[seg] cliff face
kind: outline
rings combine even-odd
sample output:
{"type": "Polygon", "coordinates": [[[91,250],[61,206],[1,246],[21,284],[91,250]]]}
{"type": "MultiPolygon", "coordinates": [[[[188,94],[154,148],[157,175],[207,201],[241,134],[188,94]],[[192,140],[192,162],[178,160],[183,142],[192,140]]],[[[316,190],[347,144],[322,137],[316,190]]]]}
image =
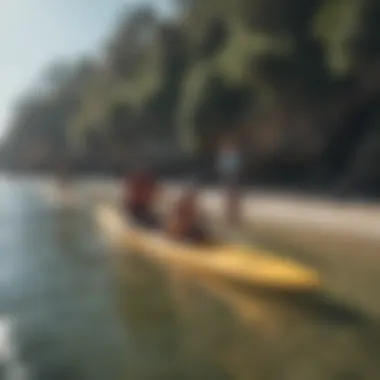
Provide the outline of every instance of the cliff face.
{"type": "Polygon", "coordinates": [[[109,171],[126,166],[133,157],[131,150],[149,151],[145,156],[161,167],[188,170],[191,162],[210,167],[216,140],[225,133],[232,133],[241,140],[246,156],[245,179],[260,183],[335,191],[340,194],[354,192],[379,194],[379,177],[375,164],[380,154],[379,128],[380,54],[380,7],[376,0],[242,0],[210,1],[193,0],[178,2],[171,19],[164,19],[152,9],[144,6],[124,15],[111,36],[100,61],[84,60],[56,67],[48,78],[52,96],[29,98],[16,109],[5,160],[10,166],[21,165],[19,158],[38,140],[48,141],[57,158],[75,153],[76,166],[109,171]]]}

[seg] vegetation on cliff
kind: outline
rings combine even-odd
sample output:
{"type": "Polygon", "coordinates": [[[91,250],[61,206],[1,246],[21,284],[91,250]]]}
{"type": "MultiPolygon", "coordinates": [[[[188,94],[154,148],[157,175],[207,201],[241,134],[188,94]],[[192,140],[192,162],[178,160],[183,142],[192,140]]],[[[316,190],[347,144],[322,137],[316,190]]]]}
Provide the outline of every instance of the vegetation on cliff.
{"type": "Polygon", "coordinates": [[[247,160],[246,177],[262,183],[380,194],[380,173],[375,166],[380,154],[380,27],[380,4],[375,0],[177,0],[173,5],[172,17],[165,19],[147,4],[123,15],[97,58],[80,59],[76,62],[54,64],[42,78],[44,92],[26,96],[16,108],[9,137],[3,155],[13,166],[50,165],[52,155],[69,155],[79,163],[101,169],[124,165],[138,150],[166,150],[166,164],[186,159],[186,155],[211,157],[218,137],[225,132],[233,132],[243,141],[247,160]],[[52,153],[31,160],[31,148],[42,144],[52,153]]]}

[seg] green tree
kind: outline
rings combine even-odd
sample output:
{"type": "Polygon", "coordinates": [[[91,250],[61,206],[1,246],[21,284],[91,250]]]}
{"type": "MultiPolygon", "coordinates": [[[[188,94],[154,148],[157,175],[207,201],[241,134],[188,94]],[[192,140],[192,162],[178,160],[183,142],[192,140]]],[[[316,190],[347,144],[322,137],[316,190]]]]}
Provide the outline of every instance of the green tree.
{"type": "Polygon", "coordinates": [[[114,33],[111,37],[106,47],[106,57],[110,68],[115,75],[124,78],[131,78],[139,72],[146,52],[146,48],[152,40],[155,28],[157,25],[157,16],[153,8],[148,5],[142,5],[132,11],[127,11],[122,17],[114,33]]]}

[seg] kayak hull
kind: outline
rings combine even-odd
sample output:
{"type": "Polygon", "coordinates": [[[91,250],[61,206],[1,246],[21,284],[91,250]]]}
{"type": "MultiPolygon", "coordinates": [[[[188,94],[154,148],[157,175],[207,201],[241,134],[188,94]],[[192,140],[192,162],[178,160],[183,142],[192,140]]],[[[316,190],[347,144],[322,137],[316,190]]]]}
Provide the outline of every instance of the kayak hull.
{"type": "Polygon", "coordinates": [[[134,226],[119,212],[114,208],[100,205],[96,212],[97,221],[110,242],[119,249],[136,252],[167,266],[177,269],[181,268],[188,271],[207,273],[219,275],[229,279],[269,289],[292,291],[316,290],[320,288],[321,282],[318,274],[315,270],[288,259],[277,257],[272,253],[265,250],[231,244],[224,244],[209,246],[202,246],[176,241],[158,232],[145,230],[134,226]]]}

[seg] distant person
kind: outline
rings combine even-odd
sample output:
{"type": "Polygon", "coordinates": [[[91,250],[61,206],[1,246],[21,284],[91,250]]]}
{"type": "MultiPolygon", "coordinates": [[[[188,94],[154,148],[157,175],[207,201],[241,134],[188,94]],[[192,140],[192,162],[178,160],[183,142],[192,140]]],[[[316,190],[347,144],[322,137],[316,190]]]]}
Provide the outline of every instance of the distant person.
{"type": "Polygon", "coordinates": [[[204,219],[200,211],[196,189],[190,188],[182,195],[181,195],[172,212],[169,216],[167,224],[165,227],[165,232],[170,236],[177,240],[189,241],[190,242],[202,244],[207,243],[211,243],[212,239],[204,223],[204,219]]]}
{"type": "Polygon", "coordinates": [[[239,183],[239,178],[242,164],[241,153],[239,146],[235,138],[231,135],[227,135],[221,140],[217,157],[217,168],[223,185],[227,191],[226,215],[229,222],[237,222],[239,217],[239,209],[240,203],[238,187],[239,183]]]}
{"type": "Polygon", "coordinates": [[[62,158],[61,159],[56,168],[57,182],[56,192],[57,202],[60,204],[71,204],[74,200],[73,196],[74,196],[72,187],[73,181],[72,166],[68,158],[62,158]]]}
{"type": "Polygon", "coordinates": [[[64,190],[68,188],[72,181],[72,175],[71,166],[68,159],[62,159],[58,167],[57,173],[58,175],[58,179],[59,185],[62,190],[64,190]]]}
{"type": "Polygon", "coordinates": [[[152,171],[146,168],[141,168],[125,178],[123,193],[123,200],[125,212],[136,222],[142,226],[149,228],[154,228],[158,226],[157,219],[154,213],[154,203],[157,193],[158,186],[156,178],[152,171]]]}
{"type": "Polygon", "coordinates": [[[235,140],[231,137],[227,136],[220,141],[219,147],[217,155],[217,163],[218,171],[224,183],[236,183],[240,168],[241,164],[241,160],[240,153],[238,146],[235,140]]]}

